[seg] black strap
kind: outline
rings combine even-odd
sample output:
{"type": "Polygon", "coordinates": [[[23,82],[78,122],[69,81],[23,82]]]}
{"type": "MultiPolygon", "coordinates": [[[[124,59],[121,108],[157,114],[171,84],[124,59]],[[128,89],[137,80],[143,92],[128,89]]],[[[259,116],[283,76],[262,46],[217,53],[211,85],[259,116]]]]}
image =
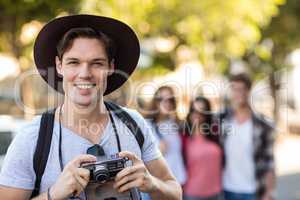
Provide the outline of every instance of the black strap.
{"type": "Polygon", "coordinates": [[[141,150],[142,150],[143,145],[144,141],[144,136],[140,128],[134,119],[122,108],[118,105],[111,102],[107,102],[106,100],[105,104],[108,109],[113,111],[114,114],[126,125],[130,131],[135,137],[139,145],[141,150]]]}
{"type": "Polygon", "coordinates": [[[62,149],[62,143],[61,145],[62,141],[62,130],[61,123],[62,125],[61,119],[62,115],[61,117],[62,113],[62,106],[60,106],[59,111],[59,161],[61,172],[63,171],[63,163],[62,156],[62,152],[61,147],[62,149]]]}
{"type": "MultiPolygon", "coordinates": [[[[34,158],[33,165],[36,176],[35,185],[31,198],[36,197],[39,193],[40,186],[42,177],[47,163],[48,157],[50,150],[53,130],[55,109],[42,113],[42,118],[40,124],[39,136],[38,137],[36,149],[34,154],[34,158]]],[[[107,108],[113,111],[116,116],[128,127],[130,131],[135,137],[138,143],[141,150],[143,146],[144,140],[144,136],[140,128],[133,118],[123,109],[118,105],[111,102],[104,102],[107,108]]]]}
{"type": "Polygon", "coordinates": [[[118,152],[121,152],[121,145],[120,140],[116,126],[110,110],[111,109],[107,109],[109,114],[109,117],[113,127],[114,132],[116,137],[118,148],[118,152]]]}
{"type": "Polygon", "coordinates": [[[42,114],[40,125],[39,134],[37,142],[37,144],[34,155],[33,163],[33,167],[36,175],[35,186],[31,196],[31,198],[36,197],[39,193],[40,186],[42,177],[46,166],[50,149],[52,137],[52,132],[54,121],[54,117],[55,109],[46,112],[42,114]]]}

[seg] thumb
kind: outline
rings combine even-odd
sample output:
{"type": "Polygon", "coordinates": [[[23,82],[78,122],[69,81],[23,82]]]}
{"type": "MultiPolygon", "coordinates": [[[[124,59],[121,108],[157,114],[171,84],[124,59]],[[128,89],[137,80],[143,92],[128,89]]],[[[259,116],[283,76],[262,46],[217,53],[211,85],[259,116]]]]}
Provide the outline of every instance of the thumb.
{"type": "Polygon", "coordinates": [[[82,154],[84,155],[80,155],[74,158],[70,163],[70,165],[72,165],[76,167],[81,167],[79,166],[83,163],[93,162],[97,162],[95,161],[97,160],[95,156],[87,154],[82,154]]]}
{"type": "Polygon", "coordinates": [[[120,156],[118,157],[124,158],[126,157],[134,163],[137,163],[142,161],[133,153],[128,151],[123,151],[118,154],[120,156]]]}

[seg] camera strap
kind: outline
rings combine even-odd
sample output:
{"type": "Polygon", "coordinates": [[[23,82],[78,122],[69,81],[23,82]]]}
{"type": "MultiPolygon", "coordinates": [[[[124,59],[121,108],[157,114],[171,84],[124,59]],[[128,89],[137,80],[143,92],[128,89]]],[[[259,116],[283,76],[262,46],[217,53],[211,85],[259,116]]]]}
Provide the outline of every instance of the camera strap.
{"type": "MultiPolygon", "coordinates": [[[[61,146],[62,148],[62,131],[61,124],[62,124],[61,120],[62,110],[62,106],[60,106],[59,111],[59,158],[60,168],[62,172],[64,167],[63,163],[62,152],[61,146]]],[[[117,143],[118,149],[118,153],[122,151],[121,149],[121,145],[119,136],[114,119],[112,115],[109,107],[107,107],[107,109],[112,126],[114,131],[117,143]]]]}
{"type": "Polygon", "coordinates": [[[110,120],[112,124],[116,139],[118,147],[118,153],[122,151],[121,149],[121,145],[119,135],[117,131],[117,130],[114,119],[113,118],[111,112],[109,108],[107,108],[109,114],[110,120]]]}

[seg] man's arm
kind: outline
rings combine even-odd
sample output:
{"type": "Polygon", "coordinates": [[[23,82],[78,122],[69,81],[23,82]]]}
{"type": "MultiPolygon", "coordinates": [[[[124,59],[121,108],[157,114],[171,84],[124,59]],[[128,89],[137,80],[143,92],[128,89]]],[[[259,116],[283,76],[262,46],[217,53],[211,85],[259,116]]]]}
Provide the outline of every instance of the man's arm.
{"type": "MultiPolygon", "coordinates": [[[[14,188],[8,187],[0,186],[0,191],[1,199],[10,200],[29,200],[32,192],[31,190],[27,190],[14,188]]],[[[48,200],[47,197],[47,193],[43,193],[41,194],[31,200],[48,200]]]]}
{"type": "Polygon", "coordinates": [[[270,200],[274,199],[274,193],[276,185],[276,178],[274,160],[274,148],[275,136],[274,127],[272,127],[266,136],[267,137],[266,140],[267,142],[264,150],[266,155],[265,157],[267,158],[265,162],[267,163],[268,169],[264,176],[264,180],[266,188],[265,192],[262,197],[262,200],[270,200]]]}
{"type": "Polygon", "coordinates": [[[138,187],[140,191],[144,192],[149,193],[153,200],[182,200],[182,190],[180,185],[173,176],[168,168],[166,163],[163,158],[159,158],[148,162],[145,166],[142,160],[141,160],[131,152],[122,151],[119,155],[121,157],[127,157],[133,162],[133,166],[127,167],[117,174],[114,187],[118,189],[119,192],[124,192],[134,187],[138,187]]]}
{"type": "MultiPolygon", "coordinates": [[[[89,181],[90,173],[87,169],[80,168],[81,163],[88,162],[96,162],[96,157],[89,155],[79,155],[74,159],[69,162],[65,167],[58,179],[55,183],[50,189],[50,195],[52,200],[62,200],[73,196],[78,197],[85,188],[89,181]]],[[[1,199],[10,200],[29,200],[31,196],[32,190],[28,190],[15,188],[12,187],[0,186],[0,195],[1,199]]],[[[48,200],[47,196],[47,192],[44,192],[31,200],[48,200]]]]}
{"type": "Polygon", "coordinates": [[[271,170],[267,172],[265,176],[266,186],[266,191],[265,196],[263,200],[273,199],[274,193],[273,195],[275,188],[276,182],[276,178],[274,170],[271,170]]]}
{"type": "Polygon", "coordinates": [[[28,200],[30,197],[32,192],[31,190],[27,190],[14,188],[2,186],[0,186],[0,193],[1,199],[10,200],[28,200]]]}
{"type": "Polygon", "coordinates": [[[179,184],[170,172],[164,159],[160,158],[149,162],[146,165],[147,168],[152,176],[153,180],[153,190],[149,193],[152,198],[153,199],[157,200],[162,199],[166,199],[166,200],[170,199],[174,200],[181,199],[182,195],[182,192],[180,184],[179,184]]]}

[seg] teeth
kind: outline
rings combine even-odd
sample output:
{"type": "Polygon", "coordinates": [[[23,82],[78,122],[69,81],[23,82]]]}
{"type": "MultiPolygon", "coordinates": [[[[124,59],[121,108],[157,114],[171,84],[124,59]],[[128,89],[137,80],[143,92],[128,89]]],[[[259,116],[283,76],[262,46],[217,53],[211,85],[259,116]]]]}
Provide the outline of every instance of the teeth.
{"type": "Polygon", "coordinates": [[[74,85],[80,89],[89,89],[94,87],[96,85],[94,84],[76,84],[74,85]]]}

